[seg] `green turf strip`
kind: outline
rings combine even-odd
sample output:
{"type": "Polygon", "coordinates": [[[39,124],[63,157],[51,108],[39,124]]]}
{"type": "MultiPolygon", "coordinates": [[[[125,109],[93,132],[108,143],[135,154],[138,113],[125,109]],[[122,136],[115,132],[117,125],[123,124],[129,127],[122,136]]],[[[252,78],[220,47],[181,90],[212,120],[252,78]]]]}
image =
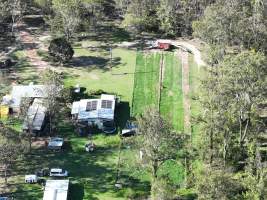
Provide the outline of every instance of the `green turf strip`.
{"type": "Polygon", "coordinates": [[[164,54],[164,63],[165,67],[164,72],[163,87],[161,93],[160,111],[163,116],[172,123],[175,130],[182,131],[184,127],[183,123],[184,123],[183,99],[182,88],[182,67],[181,62],[178,58],[178,56],[171,52],[168,52],[164,54]]]}
{"type": "Polygon", "coordinates": [[[138,52],[137,55],[136,63],[135,80],[134,87],[133,102],[133,106],[132,115],[135,116],[142,113],[147,106],[157,106],[158,102],[158,95],[159,93],[158,88],[159,74],[160,54],[155,53],[149,54],[143,54],[142,52],[138,52]]]}

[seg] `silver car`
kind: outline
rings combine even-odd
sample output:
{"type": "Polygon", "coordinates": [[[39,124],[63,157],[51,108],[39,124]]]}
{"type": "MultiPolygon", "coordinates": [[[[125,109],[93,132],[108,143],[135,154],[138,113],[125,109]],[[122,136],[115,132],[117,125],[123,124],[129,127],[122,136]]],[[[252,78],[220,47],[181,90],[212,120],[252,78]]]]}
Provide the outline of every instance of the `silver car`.
{"type": "Polygon", "coordinates": [[[51,169],[50,170],[50,174],[48,174],[52,177],[67,177],[68,176],[68,172],[69,171],[58,168],[53,168],[51,169]]]}

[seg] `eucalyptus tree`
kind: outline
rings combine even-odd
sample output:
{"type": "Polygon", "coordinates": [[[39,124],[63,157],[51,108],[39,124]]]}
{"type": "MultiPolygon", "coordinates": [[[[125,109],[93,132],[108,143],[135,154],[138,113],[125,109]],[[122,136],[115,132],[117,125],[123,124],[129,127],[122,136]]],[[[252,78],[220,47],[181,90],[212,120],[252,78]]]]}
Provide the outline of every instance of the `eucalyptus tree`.
{"type": "Polygon", "coordinates": [[[164,162],[170,159],[175,159],[176,157],[179,146],[179,136],[172,130],[171,125],[164,120],[156,109],[152,108],[149,108],[144,111],[144,114],[138,117],[138,129],[137,134],[138,132],[137,140],[142,151],[152,177],[152,183],[151,192],[153,200],[157,198],[160,193],[158,186],[157,182],[161,180],[158,176],[158,171],[164,162]]]}
{"type": "Polygon", "coordinates": [[[43,72],[42,77],[42,81],[44,85],[44,90],[46,98],[44,98],[43,102],[44,106],[47,110],[48,115],[49,119],[49,127],[50,127],[49,131],[50,135],[52,134],[56,127],[60,116],[60,109],[61,111],[60,104],[60,98],[62,97],[62,93],[63,85],[62,76],[58,73],[51,69],[47,69],[43,72]]]}
{"type": "Polygon", "coordinates": [[[234,1],[228,0],[224,1],[220,0],[215,3],[207,7],[204,13],[203,17],[193,23],[194,35],[200,38],[206,42],[210,44],[220,45],[239,46],[243,48],[253,48],[257,50],[261,50],[266,51],[267,47],[266,45],[267,23],[265,11],[266,10],[265,6],[261,1],[239,0],[234,1]]]}
{"type": "Polygon", "coordinates": [[[8,128],[2,123],[0,121],[0,166],[3,167],[4,177],[6,185],[7,183],[9,173],[12,169],[17,160],[24,152],[24,148],[23,143],[18,133],[14,133],[13,129],[8,128]]]}
{"type": "Polygon", "coordinates": [[[7,6],[8,12],[11,17],[11,31],[12,37],[14,34],[14,29],[18,23],[22,20],[24,12],[25,12],[26,8],[26,2],[22,0],[8,0],[8,4],[7,6]]]}
{"type": "MultiPolygon", "coordinates": [[[[251,177],[252,179],[246,178],[246,181],[254,179],[256,188],[263,182],[259,177],[267,176],[262,167],[254,167],[257,166],[262,166],[264,159],[264,155],[259,154],[259,147],[257,139],[262,131],[266,128],[264,120],[260,116],[257,107],[265,102],[267,94],[265,89],[267,84],[266,79],[267,71],[266,66],[267,62],[264,54],[250,51],[245,51],[235,55],[227,55],[216,67],[211,67],[207,77],[203,84],[204,93],[201,99],[203,109],[204,107],[202,122],[203,127],[201,134],[203,139],[202,148],[203,161],[208,166],[204,169],[210,169],[210,173],[215,176],[216,171],[222,171],[214,178],[208,181],[215,181],[221,173],[227,173],[233,171],[238,171],[246,177],[251,177]],[[253,173],[246,170],[252,169],[253,173]]],[[[243,184],[241,190],[245,191],[250,186],[243,184]]],[[[245,178],[241,178],[236,182],[239,184],[244,182],[245,178]]],[[[232,172],[230,176],[235,176],[232,172]]],[[[260,189],[257,194],[261,194],[260,189]]]]}
{"type": "Polygon", "coordinates": [[[77,29],[81,22],[81,0],[52,0],[52,4],[53,14],[50,16],[48,21],[53,32],[63,32],[67,39],[68,40],[71,38],[77,29]]]}

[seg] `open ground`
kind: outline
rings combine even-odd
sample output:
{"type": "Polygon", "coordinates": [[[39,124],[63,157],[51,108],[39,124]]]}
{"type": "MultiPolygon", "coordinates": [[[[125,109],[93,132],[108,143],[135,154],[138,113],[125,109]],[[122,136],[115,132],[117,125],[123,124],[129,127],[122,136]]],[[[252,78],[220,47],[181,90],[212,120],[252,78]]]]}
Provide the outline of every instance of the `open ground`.
{"type": "MultiPolygon", "coordinates": [[[[152,105],[157,106],[164,117],[171,122],[175,130],[184,132],[184,118],[188,119],[188,116],[196,116],[199,109],[197,101],[192,100],[192,108],[190,112],[184,105],[184,95],[189,99],[192,97],[188,94],[197,96],[199,81],[199,66],[195,63],[192,54],[188,58],[188,79],[186,83],[190,85],[190,89],[184,94],[183,86],[183,64],[175,52],[148,52],[136,51],[135,49],[116,47],[115,43],[129,40],[124,34],[118,34],[119,30],[115,29],[108,36],[106,31],[101,34],[92,35],[88,38],[74,43],[74,58],[69,64],[62,66],[49,63],[46,48],[39,49],[38,43],[46,47],[48,41],[41,41],[25,30],[21,34],[22,48],[13,52],[12,56],[17,63],[11,73],[7,73],[8,77],[4,86],[8,92],[12,83],[21,84],[36,83],[40,82],[40,70],[51,66],[58,71],[63,72],[65,88],[78,84],[87,92],[94,90],[102,90],[109,93],[115,93],[121,97],[121,103],[117,110],[117,123],[120,129],[124,127],[126,120],[143,112],[146,106],[152,105]],[[162,77],[160,80],[160,64],[163,64],[162,77]],[[110,46],[112,46],[112,63],[110,59],[110,46]],[[113,44],[108,41],[106,37],[112,38],[113,44]],[[37,39],[39,43],[33,42],[37,39]],[[26,44],[31,42],[34,44],[26,44]]],[[[81,199],[118,200],[136,196],[148,196],[150,178],[147,173],[134,164],[136,153],[130,146],[123,146],[122,155],[123,163],[120,168],[123,187],[120,191],[113,186],[117,177],[117,165],[120,142],[119,135],[105,135],[101,133],[92,136],[97,148],[93,154],[89,154],[84,151],[84,146],[89,139],[78,136],[68,116],[69,109],[63,107],[59,130],[56,134],[65,138],[67,144],[65,150],[59,153],[48,152],[43,145],[35,145],[32,154],[21,158],[10,175],[8,186],[2,186],[3,181],[0,177],[0,192],[13,195],[17,199],[33,200],[42,198],[43,193],[41,185],[24,185],[24,174],[32,173],[37,169],[44,167],[61,167],[69,170],[71,184],[70,199],[77,200],[81,199]]],[[[180,167],[168,167],[174,175],[184,173],[180,167]]],[[[21,127],[19,122],[12,127],[19,131],[21,127]]],[[[177,176],[179,182],[182,176],[177,176]]]]}

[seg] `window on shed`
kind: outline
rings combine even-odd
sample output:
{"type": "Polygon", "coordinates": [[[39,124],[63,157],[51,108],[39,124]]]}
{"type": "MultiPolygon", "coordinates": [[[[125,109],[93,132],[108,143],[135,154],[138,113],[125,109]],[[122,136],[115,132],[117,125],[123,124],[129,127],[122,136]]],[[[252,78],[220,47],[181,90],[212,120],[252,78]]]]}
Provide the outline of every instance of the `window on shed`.
{"type": "Polygon", "coordinates": [[[86,111],[92,111],[97,109],[97,101],[89,101],[91,102],[87,102],[86,111]]]}
{"type": "Polygon", "coordinates": [[[112,109],[112,101],[108,100],[102,100],[101,104],[101,108],[112,109]]]}

